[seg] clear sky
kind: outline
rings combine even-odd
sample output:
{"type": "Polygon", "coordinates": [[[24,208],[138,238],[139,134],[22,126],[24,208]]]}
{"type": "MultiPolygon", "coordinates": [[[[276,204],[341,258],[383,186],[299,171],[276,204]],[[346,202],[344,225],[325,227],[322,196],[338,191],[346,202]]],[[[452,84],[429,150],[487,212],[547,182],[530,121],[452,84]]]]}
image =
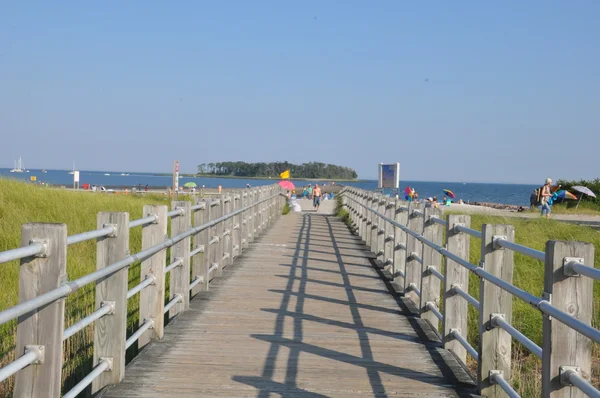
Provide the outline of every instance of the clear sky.
{"type": "Polygon", "coordinates": [[[74,160],[78,169],[126,171],[170,171],[174,159],[180,160],[183,172],[193,172],[199,163],[232,160],[257,161],[319,161],[354,167],[362,178],[376,178],[377,163],[400,161],[402,180],[540,183],[547,176],[571,179],[600,177],[598,154],[600,136],[600,1],[322,1],[23,1],[0,1],[0,166],[10,167],[20,154],[29,168],[71,168],[74,160]]]}

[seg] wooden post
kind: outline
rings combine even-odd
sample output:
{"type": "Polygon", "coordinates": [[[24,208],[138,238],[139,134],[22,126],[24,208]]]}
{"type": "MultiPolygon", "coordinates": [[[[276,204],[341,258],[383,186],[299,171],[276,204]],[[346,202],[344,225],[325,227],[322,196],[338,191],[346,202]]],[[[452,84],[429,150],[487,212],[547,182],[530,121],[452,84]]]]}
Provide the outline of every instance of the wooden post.
{"type": "MultiPolygon", "coordinates": [[[[385,244],[385,229],[387,223],[383,217],[378,217],[378,225],[376,230],[375,230],[377,238],[377,245],[375,249],[380,266],[384,266],[386,261],[384,248],[385,244]]],[[[379,198],[376,209],[380,214],[385,215],[385,210],[387,206],[388,200],[386,196],[381,195],[379,198]]]]}
{"type": "MultiPolygon", "coordinates": [[[[249,223],[249,218],[250,212],[245,209],[241,214],[240,230],[241,240],[241,246],[242,250],[248,247],[248,235],[249,227],[248,229],[249,223]]],[[[243,209],[247,207],[251,202],[248,190],[247,189],[241,192],[241,206],[243,209]]]]}
{"type": "Polygon", "coordinates": [[[365,199],[365,203],[366,209],[365,207],[366,216],[365,237],[364,239],[369,250],[371,249],[371,241],[373,221],[373,215],[370,210],[372,203],[373,194],[369,192],[365,199]]]}
{"type": "MultiPolygon", "coordinates": [[[[594,245],[590,243],[563,241],[548,241],[546,245],[544,295],[552,304],[556,308],[590,326],[593,314],[593,279],[586,276],[576,275],[571,276],[564,266],[571,261],[577,261],[593,268],[594,264],[594,245]]],[[[584,393],[576,387],[561,384],[560,373],[572,368],[591,384],[591,362],[592,343],[589,339],[563,323],[545,315],[543,319],[542,396],[553,398],[572,398],[587,397],[584,393]]]]}
{"type": "MultiPolygon", "coordinates": [[[[380,219],[375,213],[371,212],[372,216],[372,223],[370,231],[371,236],[370,243],[370,248],[373,253],[377,254],[378,236],[378,231],[380,223],[380,219]]],[[[375,194],[372,201],[371,208],[376,211],[378,210],[378,206],[380,201],[380,196],[377,194],[375,194]]]]}
{"type": "MultiPolygon", "coordinates": [[[[209,250],[206,263],[207,272],[209,275],[209,281],[213,279],[216,275],[216,272],[209,273],[208,271],[213,264],[218,264],[217,258],[219,249],[218,247],[218,243],[213,243],[211,246],[209,243],[209,250]]],[[[211,199],[211,203],[215,201],[215,204],[210,206],[208,217],[209,221],[213,221],[219,217],[219,207],[220,201],[217,199],[211,199]]],[[[218,226],[214,225],[208,229],[207,235],[207,239],[209,242],[214,239],[217,235],[217,227],[218,226]]],[[[210,289],[210,283],[208,287],[210,289]]]]}
{"type": "MultiPolygon", "coordinates": [[[[242,251],[241,234],[241,215],[239,214],[233,217],[233,230],[232,232],[234,249],[233,252],[235,257],[239,257],[242,251]]],[[[241,201],[242,203],[241,195],[241,191],[234,191],[233,211],[237,211],[241,209],[241,201]]]]}
{"type": "MultiPolygon", "coordinates": [[[[406,245],[407,249],[405,286],[405,297],[408,297],[417,306],[421,300],[416,290],[421,290],[421,265],[417,258],[422,258],[422,243],[412,236],[407,234],[407,241],[406,245]]],[[[414,203],[410,203],[407,227],[414,232],[419,232],[423,230],[423,217],[414,213],[415,210],[422,211],[423,205],[414,203]]]]}
{"type": "MultiPolygon", "coordinates": [[[[215,277],[219,277],[223,275],[223,270],[226,264],[223,260],[223,255],[226,249],[225,242],[223,235],[225,229],[225,225],[224,221],[220,221],[216,226],[214,235],[218,237],[218,241],[215,245],[216,251],[215,259],[214,263],[218,264],[218,268],[215,270],[214,275],[215,277]]],[[[226,214],[225,203],[225,196],[222,194],[218,196],[219,204],[216,208],[215,220],[216,219],[220,218],[226,214]]]]}
{"type": "Polygon", "coordinates": [[[362,233],[361,237],[363,241],[368,246],[367,240],[369,235],[368,230],[370,226],[369,212],[367,207],[369,204],[369,193],[365,191],[362,192],[361,202],[364,206],[361,208],[362,214],[362,233]]]}
{"type": "MultiPolygon", "coordinates": [[[[96,308],[106,305],[112,305],[115,310],[94,322],[94,342],[93,365],[95,366],[104,358],[110,358],[112,362],[112,369],[101,374],[92,382],[92,393],[96,393],[106,386],[119,383],[123,380],[125,371],[125,355],[127,308],[128,274],[128,268],[125,267],[112,275],[101,280],[96,283],[96,308]]],[[[116,231],[112,235],[97,239],[97,249],[96,258],[98,271],[118,261],[122,260],[129,255],[129,214],[124,212],[114,213],[107,213],[103,212],[98,214],[97,223],[98,230],[111,224],[116,231]]]]}
{"type": "MultiPolygon", "coordinates": [[[[16,352],[17,358],[31,350],[39,352],[40,360],[16,373],[13,397],[31,397],[35,398],[52,397],[59,397],[61,392],[62,351],[64,324],[64,312],[65,300],[58,300],[37,310],[18,317],[16,352]]],[[[30,223],[22,226],[21,246],[28,246],[33,242],[44,243],[45,251],[38,256],[22,258],[20,262],[19,291],[19,303],[27,301],[57,288],[67,280],[66,268],[67,258],[67,226],[63,224],[52,224],[30,223]]]]}
{"type": "MultiPolygon", "coordinates": [[[[226,221],[224,225],[228,233],[225,240],[225,244],[226,244],[224,252],[228,254],[228,257],[225,261],[225,265],[230,266],[233,262],[234,255],[233,250],[233,232],[234,218],[230,216],[226,221]]],[[[234,193],[232,192],[228,198],[229,198],[225,206],[226,215],[232,215],[234,208],[234,193]]]]}
{"type": "MultiPolygon", "coordinates": [[[[386,221],[385,225],[384,238],[384,265],[387,270],[391,270],[391,274],[393,275],[394,269],[394,225],[386,221]]],[[[392,198],[388,201],[386,205],[385,212],[386,217],[392,220],[395,220],[395,202],[397,201],[392,198]]]]}
{"type": "MultiPolygon", "coordinates": [[[[165,282],[164,271],[166,264],[166,250],[162,250],[149,258],[141,262],[140,276],[142,281],[146,278],[154,278],[154,283],[143,289],[140,293],[140,309],[139,324],[142,325],[146,319],[152,319],[154,323],[153,327],[144,333],[138,340],[138,346],[141,348],[148,344],[151,340],[163,338],[164,332],[164,308],[165,282]]],[[[144,250],[164,242],[167,235],[167,206],[161,205],[144,205],[143,210],[143,216],[156,215],[158,220],[154,223],[142,226],[142,250],[144,250]]]]}
{"type": "MultiPolygon", "coordinates": [[[[478,386],[480,394],[487,397],[504,397],[505,393],[500,386],[490,383],[489,375],[491,371],[501,371],[505,380],[510,380],[511,374],[511,356],[512,338],[508,333],[499,327],[494,327],[491,323],[491,316],[501,314],[507,322],[511,324],[512,314],[512,304],[513,296],[499,287],[481,278],[480,285],[479,343],[478,352],[479,357],[478,368],[478,386]]],[[[514,227],[510,225],[494,225],[486,224],[482,226],[481,255],[483,267],[489,273],[511,284],[513,278],[514,252],[492,244],[495,238],[502,237],[510,242],[514,242],[514,227]]]]}
{"type": "MultiPolygon", "coordinates": [[[[406,267],[406,260],[407,256],[406,251],[407,235],[405,231],[398,227],[394,227],[393,256],[393,270],[392,274],[393,278],[400,276],[402,277],[402,282],[400,286],[404,287],[406,267]]],[[[406,226],[408,222],[408,210],[407,203],[398,199],[397,198],[395,207],[394,216],[396,222],[404,226],[406,226]]]]}
{"type": "MultiPolygon", "coordinates": [[[[437,251],[427,245],[423,244],[422,253],[422,273],[420,307],[421,318],[427,320],[437,332],[439,329],[439,319],[427,307],[427,303],[432,302],[439,311],[440,308],[440,291],[441,281],[437,276],[433,274],[432,269],[442,274],[442,255],[437,251]]],[[[443,230],[442,225],[431,220],[432,217],[442,218],[442,209],[429,207],[424,209],[424,220],[423,237],[441,247],[443,239],[443,230]]]]}
{"type": "MultiPolygon", "coordinates": [[[[468,302],[454,293],[453,288],[458,287],[468,293],[469,279],[469,273],[468,269],[452,260],[445,257],[444,280],[444,304],[443,339],[444,349],[452,351],[465,364],[467,360],[467,351],[459,342],[451,337],[451,330],[455,329],[459,331],[462,336],[468,336],[467,324],[468,326],[468,302]]],[[[460,225],[470,228],[471,222],[470,216],[466,215],[450,215],[447,217],[446,238],[446,247],[448,251],[465,260],[469,261],[470,247],[470,235],[457,231],[455,226],[460,225]]]]}
{"type": "MultiPolygon", "coordinates": [[[[205,262],[207,247],[203,234],[206,230],[204,230],[195,234],[193,238],[193,246],[195,250],[204,245],[204,251],[196,254],[192,260],[192,279],[199,277],[203,278],[202,282],[198,284],[192,289],[191,294],[195,295],[201,291],[206,291],[208,284],[208,276],[206,275],[205,262]]],[[[194,218],[194,227],[197,227],[206,223],[207,221],[206,217],[208,204],[204,200],[196,199],[196,204],[204,203],[204,208],[195,211],[193,218],[194,218]]]]}
{"type": "MultiPolygon", "coordinates": [[[[191,244],[191,238],[187,237],[171,247],[171,254],[170,259],[171,263],[181,258],[182,264],[170,271],[170,298],[173,299],[178,294],[182,296],[182,300],[173,306],[169,312],[169,318],[173,317],[179,313],[187,310],[189,307],[190,261],[189,257],[191,244]]],[[[171,238],[191,229],[191,202],[187,201],[173,201],[171,206],[172,210],[180,208],[183,209],[183,213],[172,218],[171,223],[171,238]]]]}

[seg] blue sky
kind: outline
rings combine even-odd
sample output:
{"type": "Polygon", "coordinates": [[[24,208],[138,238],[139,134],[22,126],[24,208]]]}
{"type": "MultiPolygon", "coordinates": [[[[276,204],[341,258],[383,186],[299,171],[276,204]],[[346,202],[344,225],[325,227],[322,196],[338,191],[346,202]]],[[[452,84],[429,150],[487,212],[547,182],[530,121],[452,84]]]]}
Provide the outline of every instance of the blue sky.
{"type": "Polygon", "coordinates": [[[376,178],[378,162],[400,162],[402,180],[539,183],[547,176],[571,179],[600,177],[596,154],[600,145],[600,1],[407,2],[403,1],[255,1],[106,1],[88,2],[6,1],[0,3],[0,164],[9,168],[20,154],[29,168],[71,168],[73,160],[80,169],[143,171],[170,171],[174,159],[181,161],[183,171],[192,172],[198,163],[228,160],[261,161],[287,160],[293,162],[320,161],[354,167],[362,178],[376,178]]]}

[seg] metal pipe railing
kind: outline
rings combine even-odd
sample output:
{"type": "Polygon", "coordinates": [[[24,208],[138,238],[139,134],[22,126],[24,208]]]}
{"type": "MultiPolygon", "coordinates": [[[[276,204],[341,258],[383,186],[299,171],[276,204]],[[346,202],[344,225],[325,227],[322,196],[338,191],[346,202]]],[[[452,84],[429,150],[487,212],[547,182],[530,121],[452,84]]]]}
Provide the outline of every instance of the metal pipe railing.
{"type": "Polygon", "coordinates": [[[202,283],[204,279],[202,276],[198,276],[192,281],[191,282],[189,286],[189,290],[191,290],[197,285],[200,283],[202,283]]]}
{"type": "Polygon", "coordinates": [[[507,395],[508,397],[513,398],[522,398],[521,397],[510,385],[504,378],[501,373],[491,373],[489,377],[490,379],[491,384],[496,384],[502,388],[507,395]]]}
{"type": "Polygon", "coordinates": [[[200,245],[199,247],[192,251],[191,251],[189,256],[192,257],[197,254],[200,253],[204,252],[204,248],[205,249],[203,245],[200,245]]]}
{"type": "Polygon", "coordinates": [[[127,299],[131,298],[132,297],[136,294],[138,293],[145,288],[151,285],[155,282],[156,278],[152,275],[146,275],[145,279],[143,281],[127,292],[127,299]]]}
{"type": "Polygon", "coordinates": [[[408,286],[410,290],[414,292],[418,297],[421,297],[421,292],[418,288],[415,283],[410,283],[408,286]]]}
{"type": "Polygon", "coordinates": [[[439,225],[447,226],[447,221],[435,216],[431,216],[433,217],[430,217],[430,221],[434,223],[441,224],[439,225]]]}
{"type": "Polygon", "coordinates": [[[482,232],[480,231],[475,230],[462,225],[456,225],[455,228],[457,231],[462,232],[474,237],[481,239],[482,237],[482,232]]]}
{"type": "Polygon", "coordinates": [[[40,359],[39,355],[39,351],[33,350],[29,350],[19,358],[4,367],[0,369],[0,383],[27,366],[40,359]]]}
{"type": "Polygon", "coordinates": [[[64,398],[74,398],[98,377],[99,375],[108,370],[112,367],[110,360],[106,359],[101,359],[98,365],[83,379],[72,389],[62,397],[64,398]]]}
{"type": "Polygon", "coordinates": [[[164,274],[166,274],[168,273],[175,268],[183,264],[183,258],[176,258],[175,260],[164,269],[164,274]]]}
{"type": "Polygon", "coordinates": [[[540,347],[511,325],[501,316],[494,316],[491,320],[491,325],[494,327],[500,327],[508,333],[514,338],[522,344],[540,359],[542,358],[542,348],[540,347]]]}
{"type": "Polygon", "coordinates": [[[456,294],[462,297],[469,303],[475,307],[479,312],[480,309],[480,305],[479,301],[474,298],[474,297],[470,295],[464,290],[459,286],[452,286],[452,291],[456,294]]]}
{"type": "Polygon", "coordinates": [[[129,229],[139,226],[143,226],[148,224],[152,224],[158,221],[158,215],[154,214],[149,216],[135,220],[129,222],[129,229]]]}
{"type": "Polygon", "coordinates": [[[164,313],[166,313],[175,305],[180,301],[182,301],[183,298],[182,297],[180,294],[176,294],[169,302],[164,308],[164,313]]]}
{"type": "Polygon", "coordinates": [[[3,263],[41,254],[45,249],[45,245],[41,243],[32,243],[30,245],[6,251],[0,253],[0,264],[3,263]]]}
{"type": "Polygon", "coordinates": [[[569,261],[564,267],[564,274],[568,276],[584,275],[593,279],[600,282],[600,269],[595,268],[587,266],[577,261],[569,261]]]}
{"type": "Polygon", "coordinates": [[[63,341],[67,339],[83,329],[97,320],[108,314],[113,313],[115,309],[112,304],[103,304],[99,308],[89,315],[78,321],[68,328],[63,332],[63,341]]]}
{"type": "Polygon", "coordinates": [[[71,245],[77,243],[85,241],[102,237],[108,236],[115,233],[115,227],[111,226],[107,226],[100,229],[95,230],[81,233],[67,237],[67,245],[71,245]]]}
{"type": "Polygon", "coordinates": [[[480,360],[479,359],[477,351],[469,344],[465,338],[461,335],[459,331],[455,329],[451,329],[450,334],[453,338],[457,340],[476,361],[480,360]]]}
{"type": "Polygon", "coordinates": [[[567,369],[560,375],[561,383],[568,385],[572,385],[576,387],[590,397],[596,398],[600,398],[600,391],[591,384],[579,373],[573,369],[567,369]]]}
{"type": "Polygon", "coordinates": [[[443,322],[444,318],[444,317],[439,311],[433,302],[427,302],[426,304],[426,308],[432,312],[439,320],[443,322]]]}
{"type": "Polygon", "coordinates": [[[430,274],[436,276],[441,282],[445,281],[445,277],[433,266],[430,265],[426,267],[426,271],[430,274]]]}
{"type": "Polygon", "coordinates": [[[151,319],[145,319],[144,323],[138,329],[132,336],[126,340],[126,349],[127,349],[136,342],[143,333],[154,326],[154,321],[151,319]]]}
{"type": "Polygon", "coordinates": [[[493,244],[525,255],[545,262],[545,252],[537,250],[509,241],[501,237],[493,239],[493,244]]]}
{"type": "Polygon", "coordinates": [[[174,217],[179,215],[183,215],[185,211],[185,209],[183,208],[177,208],[168,212],[167,213],[167,217],[174,217]]]}

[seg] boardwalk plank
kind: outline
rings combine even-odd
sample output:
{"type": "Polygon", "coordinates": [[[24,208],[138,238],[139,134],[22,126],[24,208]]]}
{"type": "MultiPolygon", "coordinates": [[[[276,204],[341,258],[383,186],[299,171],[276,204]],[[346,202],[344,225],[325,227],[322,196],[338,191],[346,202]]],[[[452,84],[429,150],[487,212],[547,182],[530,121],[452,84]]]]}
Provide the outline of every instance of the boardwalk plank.
{"type": "Polygon", "coordinates": [[[459,383],[448,373],[448,356],[439,347],[439,342],[423,339],[422,322],[405,314],[398,298],[392,295],[370,260],[373,256],[341,222],[332,216],[314,214],[291,214],[280,219],[264,236],[253,242],[222,278],[215,279],[210,291],[200,293],[190,304],[190,310],[177,316],[165,330],[164,339],[153,343],[129,365],[123,382],[102,392],[104,398],[173,396],[182,397],[388,397],[451,397],[466,396],[471,386],[459,383]]]}

